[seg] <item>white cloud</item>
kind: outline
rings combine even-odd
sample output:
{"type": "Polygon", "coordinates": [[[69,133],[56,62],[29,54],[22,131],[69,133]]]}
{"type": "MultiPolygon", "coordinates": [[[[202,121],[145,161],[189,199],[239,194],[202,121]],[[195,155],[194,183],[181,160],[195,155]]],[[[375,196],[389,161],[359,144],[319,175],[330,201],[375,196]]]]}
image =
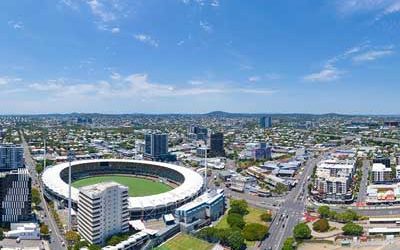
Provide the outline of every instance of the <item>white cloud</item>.
{"type": "Polygon", "coordinates": [[[183,40],[180,41],[176,44],[179,46],[183,45],[185,41],[183,40]]]}
{"type": "Polygon", "coordinates": [[[111,29],[111,32],[114,33],[119,33],[120,32],[120,28],[116,27],[115,27],[111,29]]]}
{"type": "Polygon", "coordinates": [[[210,33],[213,31],[213,28],[208,22],[204,21],[200,21],[199,26],[200,24],[200,26],[205,32],[210,33]]]}
{"type": "Polygon", "coordinates": [[[114,80],[118,80],[121,79],[121,75],[119,73],[113,72],[112,72],[110,76],[110,78],[114,80]]]}
{"type": "Polygon", "coordinates": [[[367,41],[351,48],[342,53],[338,55],[333,57],[326,61],[325,65],[321,71],[310,74],[303,77],[303,80],[315,82],[323,82],[337,80],[343,75],[344,71],[337,69],[336,65],[343,62],[348,62],[351,60],[354,62],[364,62],[376,60],[376,59],[393,54],[394,52],[393,50],[394,46],[392,45],[381,47],[371,46],[368,40],[367,41]]]}
{"type": "Polygon", "coordinates": [[[353,61],[358,62],[374,61],[374,60],[387,56],[391,55],[395,52],[394,51],[390,49],[385,49],[387,50],[374,50],[368,51],[364,53],[357,55],[353,57],[353,61]]]}
{"type": "Polygon", "coordinates": [[[97,83],[86,83],[72,84],[66,80],[62,79],[52,80],[42,83],[33,83],[28,86],[31,91],[45,92],[47,96],[58,99],[67,99],[71,97],[77,98],[78,97],[96,99],[108,99],[112,98],[129,99],[135,97],[165,97],[190,96],[208,94],[219,94],[240,93],[269,95],[275,93],[275,91],[267,89],[247,88],[241,88],[225,86],[206,86],[202,87],[198,86],[185,88],[186,87],[177,87],[172,85],[156,83],[150,81],[147,74],[133,74],[126,77],[119,76],[114,79],[116,81],[111,84],[106,81],[101,81],[97,83]]]}
{"type": "Polygon", "coordinates": [[[10,83],[22,81],[21,80],[20,78],[14,78],[6,76],[0,76],[0,85],[6,85],[10,83]]]}
{"type": "Polygon", "coordinates": [[[211,6],[215,7],[219,7],[220,3],[219,4],[219,0],[212,0],[210,4],[211,6]]]}
{"type": "Polygon", "coordinates": [[[199,80],[190,80],[188,83],[191,85],[202,85],[206,82],[199,80]]]}
{"type": "Polygon", "coordinates": [[[220,1],[218,0],[181,0],[181,2],[187,5],[191,4],[192,3],[200,6],[204,6],[219,7],[220,5],[220,1]]]}
{"type": "Polygon", "coordinates": [[[252,76],[248,78],[248,81],[251,82],[257,82],[261,80],[261,77],[259,76],[252,76]]]}
{"type": "Polygon", "coordinates": [[[23,23],[20,21],[16,21],[10,20],[9,22],[8,20],[8,25],[13,28],[17,30],[23,29],[24,27],[23,23]]]}
{"type": "Polygon", "coordinates": [[[376,19],[379,19],[384,16],[387,15],[399,12],[400,10],[400,0],[337,0],[337,5],[340,12],[344,13],[367,12],[373,12],[377,14],[376,19]]]}
{"type": "Polygon", "coordinates": [[[321,71],[317,72],[304,76],[304,78],[302,78],[306,81],[315,82],[325,82],[337,80],[343,73],[343,72],[338,70],[334,67],[329,65],[326,65],[321,71]]]}
{"type": "Polygon", "coordinates": [[[70,8],[74,10],[79,10],[81,2],[83,2],[87,8],[88,7],[90,12],[94,18],[93,22],[94,22],[99,30],[107,31],[113,33],[117,33],[121,30],[114,25],[122,18],[127,17],[130,12],[128,6],[122,6],[123,0],[60,0],[60,4],[61,3],[70,8]]]}
{"type": "Polygon", "coordinates": [[[267,73],[266,75],[265,73],[265,78],[267,78],[269,80],[277,80],[281,78],[282,76],[278,74],[274,73],[267,73]]]}
{"type": "Polygon", "coordinates": [[[99,18],[104,22],[108,22],[112,21],[116,19],[116,15],[111,11],[108,10],[103,3],[99,0],[90,0],[87,2],[93,14],[94,15],[99,18]]]}
{"type": "Polygon", "coordinates": [[[144,34],[137,34],[133,36],[135,37],[134,38],[139,41],[143,43],[147,44],[154,47],[158,47],[159,46],[158,42],[151,37],[151,36],[144,34]]]}

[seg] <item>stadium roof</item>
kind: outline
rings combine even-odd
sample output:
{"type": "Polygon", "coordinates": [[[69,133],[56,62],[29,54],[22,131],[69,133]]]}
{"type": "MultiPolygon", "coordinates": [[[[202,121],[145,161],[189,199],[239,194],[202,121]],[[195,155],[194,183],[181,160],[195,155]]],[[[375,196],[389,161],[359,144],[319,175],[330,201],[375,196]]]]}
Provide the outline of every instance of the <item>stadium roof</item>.
{"type": "MultiPolygon", "coordinates": [[[[129,197],[129,209],[133,210],[138,209],[147,209],[159,207],[162,207],[168,204],[173,204],[177,202],[196,195],[203,186],[203,179],[201,175],[187,168],[167,163],[139,160],[113,159],[102,159],[100,160],[84,160],[72,162],[72,168],[77,165],[101,162],[107,162],[132,163],[148,165],[154,165],[171,169],[181,173],[184,177],[184,182],[180,185],[170,191],[164,193],[141,197],[129,197]]],[[[60,176],[61,170],[68,168],[69,164],[70,163],[66,162],[47,168],[42,175],[42,179],[45,186],[63,199],[68,199],[68,184],[62,180],[60,176]]],[[[79,190],[73,187],[71,189],[71,197],[74,202],[78,202],[79,190]]]]}

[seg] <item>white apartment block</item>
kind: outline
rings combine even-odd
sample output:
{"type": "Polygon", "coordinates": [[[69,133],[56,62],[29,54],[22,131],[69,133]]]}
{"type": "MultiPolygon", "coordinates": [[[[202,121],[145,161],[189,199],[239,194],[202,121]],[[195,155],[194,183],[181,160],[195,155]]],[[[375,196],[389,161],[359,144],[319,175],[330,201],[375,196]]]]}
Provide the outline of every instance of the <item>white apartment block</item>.
{"type": "Polygon", "coordinates": [[[84,187],[81,188],[79,193],[78,210],[78,231],[83,238],[92,244],[96,244],[103,245],[108,237],[120,233],[127,232],[129,228],[128,193],[128,188],[117,183],[113,182],[105,182],[84,187]]]}
{"type": "Polygon", "coordinates": [[[384,164],[380,163],[374,163],[372,167],[372,179],[374,183],[381,183],[386,182],[391,180],[391,172],[392,172],[391,168],[387,168],[384,164]]]}
{"type": "Polygon", "coordinates": [[[397,165],[396,168],[396,179],[399,180],[400,178],[400,165],[397,165]]]}
{"type": "Polygon", "coordinates": [[[350,190],[352,177],[353,177],[355,169],[355,161],[351,160],[346,160],[346,161],[334,159],[330,159],[321,162],[317,165],[316,176],[316,185],[317,189],[320,193],[329,194],[347,194],[350,190]]]}
{"type": "Polygon", "coordinates": [[[329,194],[329,193],[334,194],[345,194],[349,191],[350,187],[350,179],[347,177],[335,177],[330,175],[329,170],[324,169],[326,170],[320,170],[317,175],[318,177],[316,180],[317,189],[322,193],[329,194]]]}

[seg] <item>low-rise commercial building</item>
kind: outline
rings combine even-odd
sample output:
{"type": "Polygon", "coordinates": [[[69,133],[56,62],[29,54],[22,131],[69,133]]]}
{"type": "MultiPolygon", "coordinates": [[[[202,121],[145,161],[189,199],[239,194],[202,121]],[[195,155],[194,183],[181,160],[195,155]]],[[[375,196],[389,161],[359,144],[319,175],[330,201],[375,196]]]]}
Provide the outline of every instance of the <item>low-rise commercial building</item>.
{"type": "Polygon", "coordinates": [[[24,240],[36,240],[40,239],[40,229],[38,225],[34,223],[11,223],[10,226],[10,231],[8,231],[4,233],[4,237],[9,238],[18,238],[24,240]]]}
{"type": "Polygon", "coordinates": [[[392,174],[392,169],[381,163],[374,163],[372,167],[372,179],[373,183],[386,183],[392,181],[392,177],[391,172],[392,174]]]}

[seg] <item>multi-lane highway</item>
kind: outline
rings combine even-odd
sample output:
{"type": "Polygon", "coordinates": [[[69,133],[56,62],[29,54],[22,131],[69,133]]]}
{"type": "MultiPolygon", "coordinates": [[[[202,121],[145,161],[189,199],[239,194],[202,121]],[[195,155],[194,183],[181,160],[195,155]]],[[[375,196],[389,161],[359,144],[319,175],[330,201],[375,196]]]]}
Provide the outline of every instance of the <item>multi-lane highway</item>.
{"type": "Polygon", "coordinates": [[[360,185],[359,192],[357,198],[357,202],[365,202],[365,197],[366,199],[367,194],[368,178],[370,165],[370,161],[366,160],[363,160],[362,171],[362,177],[360,185]]]}
{"type": "Polygon", "coordinates": [[[260,249],[267,249],[280,250],[285,240],[292,235],[293,228],[299,223],[306,209],[307,189],[308,182],[311,175],[314,167],[318,160],[313,158],[308,161],[305,165],[304,170],[299,179],[299,181],[295,188],[292,189],[289,193],[274,217],[269,230],[270,234],[266,240],[261,243],[260,249]]]}
{"type": "Polygon", "coordinates": [[[32,180],[32,185],[37,187],[40,191],[41,195],[41,201],[42,199],[41,206],[44,211],[41,211],[43,215],[42,221],[48,226],[51,231],[50,238],[49,246],[50,244],[50,249],[61,249],[59,250],[67,249],[62,245],[64,245],[64,241],[63,237],[58,228],[51,214],[47,204],[44,198],[43,191],[43,185],[40,179],[37,174],[35,166],[36,164],[31,155],[29,149],[28,144],[27,144],[22,131],[20,131],[22,142],[24,149],[25,164],[31,176],[32,180]]]}

